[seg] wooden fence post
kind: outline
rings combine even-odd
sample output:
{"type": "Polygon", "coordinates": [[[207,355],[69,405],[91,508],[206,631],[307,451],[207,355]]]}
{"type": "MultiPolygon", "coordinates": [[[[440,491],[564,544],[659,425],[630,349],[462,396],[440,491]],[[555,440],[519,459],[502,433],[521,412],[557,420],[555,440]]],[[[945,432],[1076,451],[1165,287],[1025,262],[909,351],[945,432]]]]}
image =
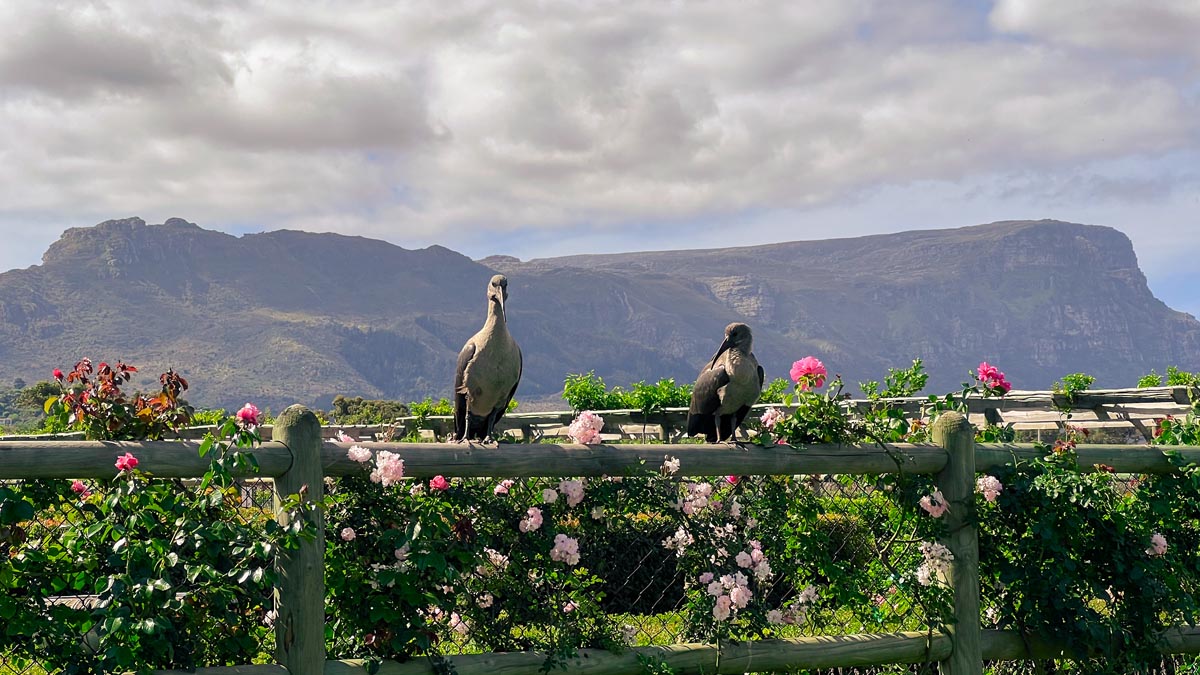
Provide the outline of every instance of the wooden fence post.
{"type": "MultiPolygon", "coordinates": [[[[319,508],[307,511],[317,530],[316,539],[302,541],[297,549],[279,551],[277,561],[279,581],[275,596],[276,663],[285,667],[290,675],[319,675],[323,672],[326,658],[324,640],[324,518],[319,508]]],[[[275,511],[277,520],[283,525],[287,524],[290,515],[281,506],[280,497],[301,493],[306,503],[321,500],[323,492],[323,472],[321,458],[322,437],[320,423],[312,411],[301,405],[291,405],[279,416],[273,428],[273,440],[280,442],[292,451],[292,463],[288,471],[276,479],[275,511]]]]}
{"type": "Polygon", "coordinates": [[[981,675],[982,669],[978,532],[974,523],[975,452],[973,428],[965,416],[951,410],[939,416],[932,428],[934,441],[948,451],[948,462],[936,479],[949,508],[945,515],[948,534],[943,542],[954,555],[947,580],[953,590],[954,622],[947,627],[952,640],[953,649],[949,657],[940,663],[939,670],[943,675],[981,675]]]}

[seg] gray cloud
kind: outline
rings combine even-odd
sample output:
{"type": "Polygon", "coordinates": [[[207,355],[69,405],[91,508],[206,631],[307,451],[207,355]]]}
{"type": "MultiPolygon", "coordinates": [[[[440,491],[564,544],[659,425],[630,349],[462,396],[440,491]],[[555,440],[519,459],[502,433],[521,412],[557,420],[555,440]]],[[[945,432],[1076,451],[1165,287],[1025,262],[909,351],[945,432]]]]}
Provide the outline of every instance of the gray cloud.
{"type": "MultiPolygon", "coordinates": [[[[931,183],[1008,186],[1014,174],[1036,176],[1046,200],[1088,200],[1087,193],[1143,204],[1171,193],[1171,175],[1103,176],[1094,166],[1117,161],[1141,162],[1200,147],[1196,70],[1177,66],[1196,57],[1194,4],[1183,2],[1110,3],[1109,13],[1088,2],[1034,3],[1000,0],[990,12],[947,1],[824,0],[820,2],[577,3],[385,2],[206,3],[109,1],[78,4],[6,3],[0,10],[0,228],[32,219],[58,227],[137,212],[154,221],[177,214],[209,226],[294,227],[337,230],[401,241],[443,241],[452,247],[463,232],[514,233],[575,227],[730,220],[752,213],[855,207],[862,194],[889,188],[918,192],[931,183]]],[[[1025,216],[1003,211],[983,220],[1025,216]]]]}

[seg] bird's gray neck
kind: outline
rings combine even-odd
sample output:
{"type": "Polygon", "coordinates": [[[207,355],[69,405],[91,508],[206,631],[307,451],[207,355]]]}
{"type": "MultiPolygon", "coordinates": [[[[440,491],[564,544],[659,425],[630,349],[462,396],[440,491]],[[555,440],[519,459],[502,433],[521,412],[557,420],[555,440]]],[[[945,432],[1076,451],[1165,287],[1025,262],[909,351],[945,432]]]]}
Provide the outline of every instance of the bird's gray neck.
{"type": "Polygon", "coordinates": [[[496,302],[489,302],[487,319],[484,326],[485,331],[505,330],[506,326],[506,319],[504,313],[496,302]]]}

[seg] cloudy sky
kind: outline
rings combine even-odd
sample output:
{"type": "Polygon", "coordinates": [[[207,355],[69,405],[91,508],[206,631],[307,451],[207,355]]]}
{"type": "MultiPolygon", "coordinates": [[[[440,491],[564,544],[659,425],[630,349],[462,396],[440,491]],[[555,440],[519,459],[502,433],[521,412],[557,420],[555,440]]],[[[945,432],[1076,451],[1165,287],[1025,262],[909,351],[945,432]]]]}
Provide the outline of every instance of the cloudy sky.
{"type": "Polygon", "coordinates": [[[157,2],[5,0],[0,12],[0,270],[31,265],[63,229],[136,214],[154,223],[175,215],[232,234],[286,228],[361,234],[412,247],[439,243],[476,257],[502,252],[524,258],[578,252],[721,246],[965,225],[1008,219],[1051,218],[1118,227],[1131,237],[1156,294],[1178,309],[1200,310],[1200,3],[1195,0],[1009,0],[962,2],[911,0],[497,2],[493,1],[157,2]]]}

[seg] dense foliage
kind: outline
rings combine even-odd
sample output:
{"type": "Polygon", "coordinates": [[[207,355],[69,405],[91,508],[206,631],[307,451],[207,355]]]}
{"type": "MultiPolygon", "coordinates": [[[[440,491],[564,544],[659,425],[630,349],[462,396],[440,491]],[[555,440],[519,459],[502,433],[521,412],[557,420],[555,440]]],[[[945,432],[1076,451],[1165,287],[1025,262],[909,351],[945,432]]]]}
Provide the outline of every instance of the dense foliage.
{"type": "MultiPolygon", "coordinates": [[[[1085,432],[1076,431],[1028,459],[980,475],[973,499],[949,504],[930,476],[689,476],[687,448],[664,446],[662,458],[623,475],[588,479],[408,479],[402,457],[349,442],[342,446],[361,473],[326,481],[327,647],[331,656],[384,660],[472,651],[536,650],[546,654],[546,668],[565,666],[579,647],[618,649],[655,639],[639,627],[647,621],[670,622],[673,639],[713,642],[846,631],[936,630],[951,620],[946,574],[955,560],[942,545],[948,514],[978,527],[985,625],[1057,638],[1083,658],[1087,672],[1138,672],[1155,660],[1162,628],[1195,620],[1200,582],[1200,470],[1175,457],[1176,473],[1160,476],[1119,476],[1104,467],[1078,467],[1075,451],[1085,432]]],[[[139,471],[132,456],[116,457],[112,482],[25,481],[0,486],[0,619],[0,652],[75,672],[198,666],[262,660],[271,643],[273,556],[305,535],[302,517],[281,528],[269,510],[246,500],[234,474],[250,470],[260,413],[250,405],[220,424],[202,446],[212,465],[199,482],[157,480],[139,471]],[[80,606],[59,601],[78,594],[97,596],[80,606]]],[[[918,396],[926,382],[921,361],[862,386],[869,400],[859,415],[846,409],[841,383],[813,356],[797,361],[779,403],[753,422],[758,443],[803,453],[814,442],[930,442],[930,426],[948,410],[964,410],[972,398],[1004,397],[1012,386],[998,368],[983,362],[953,394],[926,396],[918,419],[900,414],[887,399],[918,396]]],[[[166,435],[181,418],[144,396],[128,398],[119,389],[133,369],[119,364],[102,375],[64,378],[55,413],[96,438],[166,435]]],[[[1155,444],[1200,445],[1196,407],[1187,415],[1158,422],[1155,444]]],[[[652,411],[685,390],[668,380],[644,386],[636,409],[652,411]]],[[[593,374],[573,376],[578,401],[604,402],[613,393],[593,374]]],[[[1011,439],[1011,427],[986,425],[976,430],[981,442],[1011,439]]],[[[1081,373],[1061,379],[1066,392],[1080,392],[1092,383],[1081,373]]],[[[438,414],[449,403],[428,401],[408,406],[414,414],[438,414]]],[[[305,508],[294,496],[284,508],[305,508]]]]}

